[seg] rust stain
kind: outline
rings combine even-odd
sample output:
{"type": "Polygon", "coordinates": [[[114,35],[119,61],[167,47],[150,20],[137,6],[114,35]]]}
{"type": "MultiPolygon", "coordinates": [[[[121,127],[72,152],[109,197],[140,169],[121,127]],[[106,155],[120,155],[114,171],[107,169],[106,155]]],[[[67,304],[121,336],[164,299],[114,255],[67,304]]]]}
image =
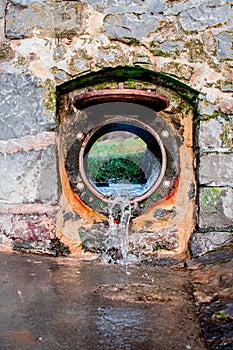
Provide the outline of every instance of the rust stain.
{"type": "Polygon", "coordinates": [[[167,195],[164,200],[163,200],[152,205],[151,209],[153,210],[154,208],[166,205],[171,205],[175,204],[177,197],[178,190],[179,186],[180,179],[181,178],[177,177],[173,188],[172,189],[167,195]]]}
{"type": "Polygon", "coordinates": [[[82,202],[77,194],[75,194],[72,190],[69,179],[66,173],[62,157],[60,157],[60,171],[62,187],[64,195],[66,199],[67,203],[71,210],[75,212],[80,215],[81,218],[86,222],[91,224],[95,222],[101,222],[105,220],[107,220],[106,216],[95,211],[82,202]]]}

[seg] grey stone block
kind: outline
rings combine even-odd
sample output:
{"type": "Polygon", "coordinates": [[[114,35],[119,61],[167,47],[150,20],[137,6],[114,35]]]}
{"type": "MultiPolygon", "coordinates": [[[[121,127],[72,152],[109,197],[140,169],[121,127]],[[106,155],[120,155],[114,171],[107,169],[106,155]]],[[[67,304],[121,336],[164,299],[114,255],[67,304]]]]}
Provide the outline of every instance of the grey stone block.
{"type": "Polygon", "coordinates": [[[185,42],[179,41],[167,41],[163,43],[162,43],[160,47],[162,51],[164,51],[170,53],[180,51],[183,49],[184,43],[185,42]]]}
{"type": "MultiPolygon", "coordinates": [[[[86,26],[85,18],[88,14],[86,16],[84,9],[86,8],[86,4],[77,3],[74,1],[63,1],[55,3],[39,1],[34,2],[28,1],[28,7],[10,4],[6,17],[6,37],[9,39],[22,39],[24,38],[33,37],[36,33],[45,37],[51,37],[68,35],[76,35],[80,33],[80,30],[86,26]]],[[[26,4],[27,0],[25,0],[26,4]]]]}
{"type": "Polygon", "coordinates": [[[229,187],[222,188],[212,187],[200,188],[199,215],[199,225],[200,229],[206,229],[215,227],[218,228],[226,228],[233,225],[233,189],[229,187]]]}
{"type": "Polygon", "coordinates": [[[192,9],[197,8],[197,6],[204,6],[215,7],[219,6],[224,5],[227,3],[227,0],[207,0],[209,1],[203,0],[198,0],[198,2],[195,0],[189,0],[191,1],[181,2],[171,1],[165,12],[166,15],[172,15],[170,14],[177,15],[185,11],[192,9]]]}
{"type": "Polygon", "coordinates": [[[103,26],[103,30],[113,38],[117,39],[123,37],[130,38],[134,38],[140,40],[148,35],[148,33],[155,31],[159,26],[159,21],[164,20],[164,16],[159,14],[155,16],[144,14],[138,16],[132,13],[128,13],[124,14],[114,15],[109,15],[105,17],[103,26]]]}
{"type": "Polygon", "coordinates": [[[57,158],[56,146],[53,145],[44,150],[25,152],[18,152],[12,155],[8,154],[4,155],[0,153],[0,203],[12,204],[40,202],[44,203],[49,202],[56,205],[58,198],[58,181],[57,158]]]}
{"type": "Polygon", "coordinates": [[[114,1],[110,0],[101,1],[97,0],[90,0],[88,1],[89,5],[93,6],[96,11],[106,14],[118,14],[129,13],[144,14],[142,13],[152,14],[150,13],[156,14],[160,13],[166,10],[166,5],[163,0],[157,0],[156,3],[152,0],[148,0],[144,2],[140,0],[134,0],[133,2],[130,0],[118,0],[114,1]]]}
{"type": "Polygon", "coordinates": [[[215,36],[217,43],[217,50],[218,58],[226,58],[231,59],[233,58],[232,41],[232,34],[230,33],[223,32],[215,36]]]}
{"type": "Polygon", "coordinates": [[[225,154],[215,154],[211,153],[209,154],[203,154],[200,158],[199,178],[200,184],[225,185],[232,185],[233,181],[233,176],[232,178],[233,170],[233,153],[225,154]]]}
{"type": "Polygon", "coordinates": [[[30,134],[34,135],[41,131],[48,130],[55,127],[55,121],[47,118],[48,112],[43,105],[42,98],[44,89],[39,86],[39,79],[28,74],[24,76],[11,74],[2,74],[0,77],[0,84],[1,88],[0,95],[0,139],[5,140],[12,138],[19,138],[30,134]]]}
{"type": "Polygon", "coordinates": [[[50,2],[50,0],[35,0],[37,1],[33,0],[9,0],[9,3],[16,5],[18,5],[22,7],[26,7],[28,6],[34,2],[42,3],[43,2],[50,2]]]}
{"type": "Polygon", "coordinates": [[[10,4],[6,15],[6,24],[5,28],[6,32],[6,37],[9,39],[17,39],[31,37],[34,35],[34,30],[47,34],[44,36],[53,36],[54,32],[54,9],[53,5],[44,3],[35,2],[27,7],[21,7],[16,5],[10,4]]]}
{"type": "Polygon", "coordinates": [[[197,257],[203,255],[208,252],[225,245],[233,240],[233,233],[229,232],[207,232],[203,233],[199,232],[195,232],[191,238],[191,242],[190,246],[192,254],[193,257],[197,257]]]}
{"type": "Polygon", "coordinates": [[[180,22],[183,29],[189,31],[205,30],[206,28],[221,24],[228,21],[231,15],[230,12],[230,5],[226,4],[221,6],[216,6],[208,4],[207,2],[198,7],[196,5],[189,9],[190,10],[185,11],[180,14],[180,22]]]}
{"type": "Polygon", "coordinates": [[[212,119],[205,121],[200,121],[199,138],[199,147],[204,150],[209,149],[229,148],[230,150],[233,146],[233,135],[232,124],[233,122],[231,117],[228,118],[228,120],[219,117],[216,119],[212,119]]]}
{"type": "Polygon", "coordinates": [[[5,10],[7,1],[5,0],[1,0],[0,3],[0,18],[3,18],[5,14],[5,10]]]}

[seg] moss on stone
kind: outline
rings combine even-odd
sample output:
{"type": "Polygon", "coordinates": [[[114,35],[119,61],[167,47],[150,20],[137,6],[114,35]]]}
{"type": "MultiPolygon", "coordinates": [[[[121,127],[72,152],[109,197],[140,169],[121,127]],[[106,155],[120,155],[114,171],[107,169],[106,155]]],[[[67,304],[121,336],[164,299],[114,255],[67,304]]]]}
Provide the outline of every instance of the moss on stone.
{"type": "Polygon", "coordinates": [[[76,89],[87,88],[93,87],[95,85],[114,83],[119,84],[117,83],[127,81],[136,82],[141,82],[154,84],[157,86],[162,86],[174,91],[184,99],[195,104],[198,93],[199,92],[185,84],[177,80],[169,75],[163,73],[157,72],[138,66],[119,66],[114,68],[110,67],[106,68],[103,68],[98,71],[80,75],[71,81],[62,84],[57,87],[57,92],[60,94],[67,93],[76,89]]]}
{"type": "Polygon", "coordinates": [[[221,189],[216,187],[212,187],[210,188],[206,188],[202,191],[201,196],[201,206],[204,207],[205,207],[206,212],[208,212],[210,214],[216,211],[217,207],[217,203],[219,196],[221,193],[221,189]]]}
{"type": "Polygon", "coordinates": [[[46,109],[52,112],[55,112],[56,110],[56,88],[53,84],[48,78],[45,82],[44,87],[43,98],[43,102],[46,109]]]}
{"type": "Polygon", "coordinates": [[[186,41],[184,46],[186,47],[189,53],[190,61],[193,62],[198,61],[202,61],[206,59],[206,54],[204,51],[203,44],[199,38],[195,38],[188,41],[186,41]]]}
{"type": "Polygon", "coordinates": [[[15,54],[11,47],[9,43],[0,43],[0,60],[8,60],[14,57],[15,54]]]}
{"type": "Polygon", "coordinates": [[[220,134],[220,138],[222,142],[222,146],[224,147],[231,148],[232,146],[232,125],[226,124],[223,129],[223,131],[221,135],[220,134]]]}

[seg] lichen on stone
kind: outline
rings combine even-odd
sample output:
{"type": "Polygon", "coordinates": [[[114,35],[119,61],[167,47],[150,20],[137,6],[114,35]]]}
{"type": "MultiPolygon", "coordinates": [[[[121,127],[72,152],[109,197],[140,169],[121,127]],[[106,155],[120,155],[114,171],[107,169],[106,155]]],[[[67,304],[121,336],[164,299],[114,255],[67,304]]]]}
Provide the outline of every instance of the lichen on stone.
{"type": "Polygon", "coordinates": [[[15,54],[14,50],[11,47],[10,43],[7,43],[3,42],[1,43],[0,44],[0,60],[9,60],[13,58],[14,58],[15,54]]]}
{"type": "Polygon", "coordinates": [[[43,98],[43,102],[44,106],[48,111],[55,112],[56,110],[56,88],[51,80],[47,79],[44,84],[43,98]]]}

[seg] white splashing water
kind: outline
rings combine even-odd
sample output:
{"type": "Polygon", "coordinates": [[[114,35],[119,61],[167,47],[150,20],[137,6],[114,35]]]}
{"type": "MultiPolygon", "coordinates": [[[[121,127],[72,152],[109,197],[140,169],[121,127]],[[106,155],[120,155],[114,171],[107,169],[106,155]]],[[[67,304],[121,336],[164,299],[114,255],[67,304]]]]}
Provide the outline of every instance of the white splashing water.
{"type": "Polygon", "coordinates": [[[114,200],[110,207],[109,224],[108,239],[109,237],[109,246],[116,249],[121,252],[123,261],[127,259],[128,251],[129,228],[129,224],[131,215],[131,205],[127,196],[122,196],[118,195],[114,200]],[[119,220],[116,220],[115,215],[116,210],[119,210],[120,207],[120,214],[118,212],[119,220]]]}
{"type": "Polygon", "coordinates": [[[117,193],[113,201],[110,206],[109,211],[109,228],[108,232],[107,253],[104,259],[105,260],[109,260],[111,253],[109,253],[112,249],[119,253],[116,255],[121,255],[120,259],[117,258],[117,261],[124,264],[130,261],[132,257],[129,258],[129,241],[131,212],[132,208],[129,197],[123,186],[118,186],[117,193]]]}

